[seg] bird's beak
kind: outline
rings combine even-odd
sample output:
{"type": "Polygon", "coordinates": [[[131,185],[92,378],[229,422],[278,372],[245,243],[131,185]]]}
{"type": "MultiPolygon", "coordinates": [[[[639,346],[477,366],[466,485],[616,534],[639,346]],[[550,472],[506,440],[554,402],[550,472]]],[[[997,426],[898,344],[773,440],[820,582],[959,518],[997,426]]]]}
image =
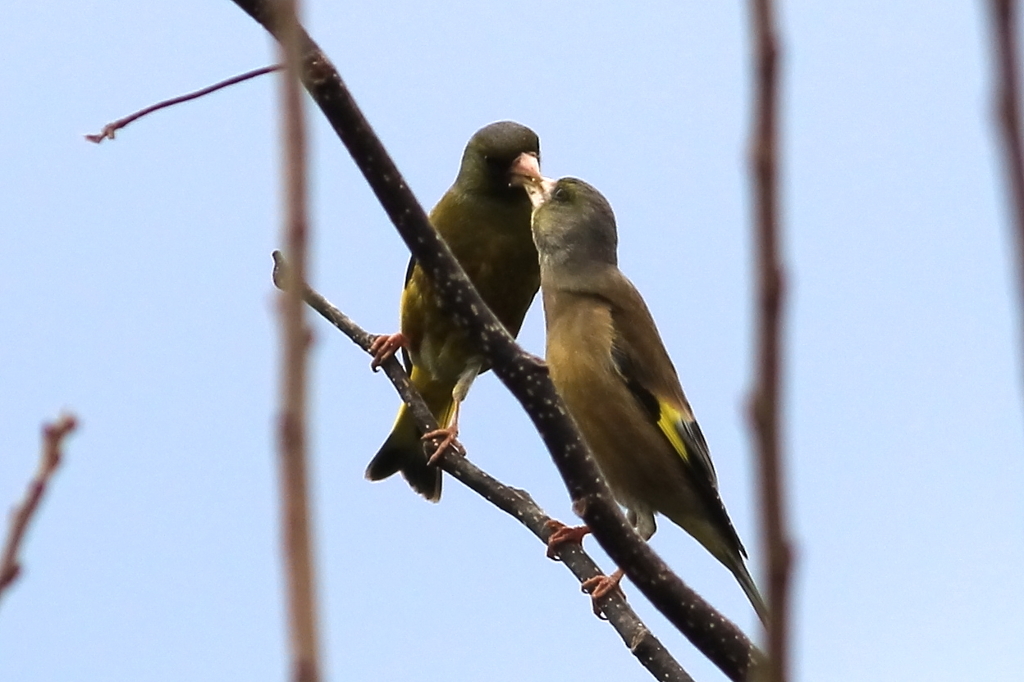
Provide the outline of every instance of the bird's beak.
{"type": "Polygon", "coordinates": [[[518,156],[511,166],[510,173],[510,185],[521,187],[527,186],[532,182],[541,179],[538,155],[532,152],[524,152],[518,156]]]}
{"type": "Polygon", "coordinates": [[[532,178],[523,185],[530,199],[534,211],[549,200],[557,181],[553,179],[543,177],[538,175],[538,177],[532,178]]]}

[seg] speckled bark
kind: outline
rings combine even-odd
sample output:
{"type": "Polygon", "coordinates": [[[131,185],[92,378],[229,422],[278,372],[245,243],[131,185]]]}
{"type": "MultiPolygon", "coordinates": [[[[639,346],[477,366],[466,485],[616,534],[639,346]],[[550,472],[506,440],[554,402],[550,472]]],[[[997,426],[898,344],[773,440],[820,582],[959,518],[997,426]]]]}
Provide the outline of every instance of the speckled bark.
{"type": "MultiPolygon", "coordinates": [[[[577,509],[601,545],[644,595],[701,651],[732,680],[746,680],[750,666],[762,656],[740,629],[718,612],[675,575],[646,542],[635,533],[613,499],[541,364],[514,342],[480,298],[457,262],[433,229],[422,209],[329,61],[306,34],[302,34],[306,67],[303,83],[341,139],[414,256],[436,284],[443,305],[474,335],[496,374],[526,409],[548,448],[577,509]]],[[[235,0],[236,4],[274,33],[265,2],[254,0],[235,0]]]]}

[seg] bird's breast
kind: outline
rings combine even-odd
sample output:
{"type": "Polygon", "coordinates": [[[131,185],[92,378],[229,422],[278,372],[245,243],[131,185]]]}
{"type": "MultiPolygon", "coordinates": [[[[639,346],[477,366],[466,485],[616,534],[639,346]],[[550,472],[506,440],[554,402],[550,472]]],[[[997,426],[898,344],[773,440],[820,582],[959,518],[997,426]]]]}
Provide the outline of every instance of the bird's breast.
{"type": "Polygon", "coordinates": [[[624,382],[613,361],[612,346],[615,335],[611,311],[599,298],[544,291],[544,302],[548,333],[547,358],[551,378],[617,499],[625,506],[659,511],[658,499],[685,486],[677,455],[624,382]]]}

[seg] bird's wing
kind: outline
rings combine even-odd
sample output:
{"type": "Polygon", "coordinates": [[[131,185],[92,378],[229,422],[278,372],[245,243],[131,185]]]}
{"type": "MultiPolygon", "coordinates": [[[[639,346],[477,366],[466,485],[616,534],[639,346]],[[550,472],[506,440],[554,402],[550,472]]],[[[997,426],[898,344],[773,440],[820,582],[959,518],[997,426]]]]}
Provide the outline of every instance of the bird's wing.
{"type": "Polygon", "coordinates": [[[622,380],[678,455],[680,464],[689,480],[720,528],[729,535],[742,555],[746,554],[719,495],[717,477],[705,439],[681,388],[675,369],[664,347],[652,317],[641,296],[627,279],[620,275],[621,279],[603,293],[611,305],[614,329],[612,356],[617,370],[622,380]]]}
{"type": "Polygon", "coordinates": [[[616,368],[623,381],[679,455],[688,469],[693,469],[697,480],[705,482],[717,490],[717,478],[709,450],[698,423],[690,416],[685,415],[670,399],[658,395],[641,379],[644,373],[617,331],[612,353],[616,368]]]}

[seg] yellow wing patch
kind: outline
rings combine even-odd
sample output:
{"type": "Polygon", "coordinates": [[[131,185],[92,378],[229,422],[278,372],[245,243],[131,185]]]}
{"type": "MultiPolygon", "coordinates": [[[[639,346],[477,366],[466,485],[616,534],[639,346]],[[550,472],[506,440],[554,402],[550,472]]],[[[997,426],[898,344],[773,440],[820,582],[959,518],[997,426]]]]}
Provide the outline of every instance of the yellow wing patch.
{"type": "Polygon", "coordinates": [[[689,451],[680,435],[677,425],[682,419],[682,414],[667,403],[658,399],[659,417],[657,424],[659,428],[667,438],[677,452],[688,465],[690,461],[689,451]]]}

